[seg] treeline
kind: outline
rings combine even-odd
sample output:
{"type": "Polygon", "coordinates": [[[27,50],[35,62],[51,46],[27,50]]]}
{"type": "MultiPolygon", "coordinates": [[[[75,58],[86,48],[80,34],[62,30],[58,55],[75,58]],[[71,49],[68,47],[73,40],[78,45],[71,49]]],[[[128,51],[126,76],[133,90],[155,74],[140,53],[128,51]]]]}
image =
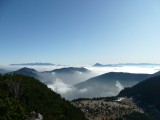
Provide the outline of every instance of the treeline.
{"type": "Polygon", "coordinates": [[[72,100],[72,102],[77,102],[87,100],[99,100],[112,101],[116,100],[118,98],[116,96],[112,96],[110,97],[103,97],[89,98],[80,98],[72,100]]]}
{"type": "Polygon", "coordinates": [[[0,75],[0,120],[23,120],[30,119],[30,113],[34,111],[35,113],[39,113],[43,116],[43,120],[86,120],[86,119],[81,111],[75,107],[68,101],[67,101],[58,94],[54,92],[45,85],[34,78],[22,75],[16,75],[18,74],[11,75],[5,74],[7,75],[0,75]]]}

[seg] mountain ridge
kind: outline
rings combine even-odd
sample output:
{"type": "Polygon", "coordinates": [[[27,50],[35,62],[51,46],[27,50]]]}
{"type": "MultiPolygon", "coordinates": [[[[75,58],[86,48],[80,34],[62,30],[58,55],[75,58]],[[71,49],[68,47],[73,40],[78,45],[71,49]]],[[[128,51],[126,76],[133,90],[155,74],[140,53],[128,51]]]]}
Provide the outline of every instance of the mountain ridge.
{"type": "Polygon", "coordinates": [[[86,120],[86,119],[81,111],[73,106],[69,101],[67,101],[58,94],[53,91],[47,87],[47,86],[36,79],[35,78],[17,74],[9,75],[10,74],[6,74],[4,75],[0,75],[0,104],[0,119],[3,120],[27,120],[36,119],[40,120],[37,115],[41,115],[41,118],[42,116],[44,120],[86,120]]]}
{"type": "Polygon", "coordinates": [[[160,64],[152,63],[124,63],[110,64],[105,64],[97,63],[92,66],[94,67],[116,67],[129,66],[158,66],[156,65],[160,66],[160,64]]]}
{"type": "Polygon", "coordinates": [[[33,63],[24,63],[14,64],[10,64],[10,66],[54,66],[56,64],[48,63],[37,62],[33,63]]]}
{"type": "Polygon", "coordinates": [[[89,72],[89,70],[83,67],[63,67],[65,68],[55,69],[50,71],[46,71],[44,72],[49,72],[62,73],[72,73],[76,71],[79,72],[89,72]]]}

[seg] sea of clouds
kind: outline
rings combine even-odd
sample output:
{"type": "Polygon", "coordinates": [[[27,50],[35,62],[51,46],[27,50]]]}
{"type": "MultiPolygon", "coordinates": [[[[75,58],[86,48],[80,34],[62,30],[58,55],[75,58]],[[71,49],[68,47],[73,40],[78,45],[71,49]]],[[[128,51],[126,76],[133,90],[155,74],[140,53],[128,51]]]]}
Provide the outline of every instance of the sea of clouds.
{"type": "MultiPolygon", "coordinates": [[[[88,73],[76,72],[74,74],[68,75],[57,75],[54,73],[51,74],[45,73],[38,75],[41,76],[41,82],[45,83],[50,88],[54,91],[60,94],[61,94],[61,96],[69,100],[70,100],[82,97],[82,98],[89,97],[100,97],[111,96],[115,95],[121,90],[125,87],[118,81],[115,82],[115,84],[114,88],[117,88],[107,92],[103,90],[107,88],[103,88],[106,86],[97,86],[97,88],[86,88],[80,89],[80,90],[74,87],[75,84],[80,83],[88,79],[105,73],[112,72],[119,72],[138,73],[143,73],[152,74],[159,71],[160,70],[160,66],[156,65],[136,66],[130,66],[112,67],[95,67],[87,65],[85,66],[0,66],[1,69],[4,69],[10,71],[14,71],[19,69],[23,67],[26,67],[35,69],[40,72],[46,71],[50,71],[55,69],[59,69],[65,67],[83,67],[91,71],[93,71],[88,73]]],[[[112,87],[114,86],[109,86],[112,87]]]]}

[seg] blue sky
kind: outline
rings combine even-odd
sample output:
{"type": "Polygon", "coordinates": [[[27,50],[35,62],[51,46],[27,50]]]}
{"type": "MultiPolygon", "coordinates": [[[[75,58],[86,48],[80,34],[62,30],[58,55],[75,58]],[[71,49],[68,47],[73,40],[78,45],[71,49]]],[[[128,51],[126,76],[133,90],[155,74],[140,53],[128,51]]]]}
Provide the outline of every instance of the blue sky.
{"type": "Polygon", "coordinates": [[[158,53],[160,50],[160,0],[0,0],[0,45],[1,65],[6,65],[12,63],[41,62],[49,62],[57,64],[75,65],[78,64],[93,64],[97,62],[104,63],[115,63],[138,62],[160,63],[160,54],[158,53]]]}

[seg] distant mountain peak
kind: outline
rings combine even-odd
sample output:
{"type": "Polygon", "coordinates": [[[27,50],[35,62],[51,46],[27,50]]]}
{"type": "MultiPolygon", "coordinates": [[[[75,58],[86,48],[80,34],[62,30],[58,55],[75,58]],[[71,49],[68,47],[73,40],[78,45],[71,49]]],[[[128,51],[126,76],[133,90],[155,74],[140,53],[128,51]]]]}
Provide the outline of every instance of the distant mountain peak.
{"type": "Polygon", "coordinates": [[[18,70],[16,71],[27,71],[38,72],[36,70],[31,68],[24,67],[18,70]]]}
{"type": "Polygon", "coordinates": [[[35,71],[37,70],[30,68],[24,67],[16,71],[10,73],[18,74],[22,74],[28,76],[34,77],[37,78],[37,75],[38,71],[35,71]]]}
{"type": "Polygon", "coordinates": [[[99,64],[101,63],[97,63],[92,66],[105,66],[101,64],[99,64]]]}

